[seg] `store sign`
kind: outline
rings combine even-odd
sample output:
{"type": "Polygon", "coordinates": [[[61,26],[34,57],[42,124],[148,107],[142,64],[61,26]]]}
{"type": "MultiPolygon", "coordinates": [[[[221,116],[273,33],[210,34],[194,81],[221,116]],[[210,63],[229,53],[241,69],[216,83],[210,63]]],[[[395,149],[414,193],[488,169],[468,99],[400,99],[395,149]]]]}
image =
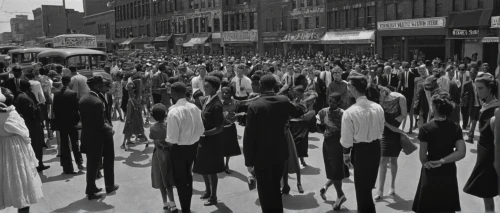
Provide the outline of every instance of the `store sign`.
{"type": "Polygon", "coordinates": [[[97,48],[97,41],[96,37],[75,37],[57,36],[59,37],[54,37],[53,42],[53,46],[56,47],[64,47],[83,48],[97,48]]]}
{"type": "Polygon", "coordinates": [[[500,28],[500,16],[495,16],[491,18],[491,28],[500,28]]]}
{"type": "Polygon", "coordinates": [[[222,38],[223,42],[257,42],[258,38],[257,33],[257,31],[235,31],[233,32],[223,32],[222,34],[222,38]]]}
{"type": "Polygon", "coordinates": [[[478,37],[480,33],[480,30],[477,28],[474,28],[470,29],[452,29],[451,36],[454,37],[478,37]]]}
{"type": "Polygon", "coordinates": [[[106,35],[96,35],[96,38],[97,42],[106,42],[106,35]]]}
{"type": "Polygon", "coordinates": [[[281,37],[270,36],[272,37],[263,37],[263,42],[266,43],[272,43],[279,42],[280,38],[281,37]]]}
{"type": "Polygon", "coordinates": [[[177,46],[182,45],[184,44],[184,39],[182,37],[179,37],[175,38],[175,45],[179,45],[177,46]]]}
{"type": "Polygon", "coordinates": [[[201,18],[220,18],[220,11],[206,11],[202,12],[197,12],[189,14],[186,14],[186,19],[201,18]]]}
{"type": "Polygon", "coordinates": [[[318,13],[324,13],[325,9],[326,8],[320,7],[316,7],[314,8],[296,9],[295,9],[289,14],[292,16],[310,15],[318,13]]]}
{"type": "Polygon", "coordinates": [[[404,20],[377,22],[378,28],[378,30],[392,30],[411,29],[432,28],[444,28],[446,25],[446,18],[444,17],[438,17],[434,18],[418,19],[404,20]]]}
{"type": "Polygon", "coordinates": [[[255,7],[249,8],[251,7],[245,7],[247,8],[239,9],[240,10],[224,11],[224,13],[222,14],[227,15],[237,14],[244,13],[251,13],[256,12],[256,8],[255,7]]]}
{"type": "Polygon", "coordinates": [[[282,41],[305,41],[312,41],[319,40],[324,34],[324,32],[298,32],[294,33],[286,34],[282,41]]]}

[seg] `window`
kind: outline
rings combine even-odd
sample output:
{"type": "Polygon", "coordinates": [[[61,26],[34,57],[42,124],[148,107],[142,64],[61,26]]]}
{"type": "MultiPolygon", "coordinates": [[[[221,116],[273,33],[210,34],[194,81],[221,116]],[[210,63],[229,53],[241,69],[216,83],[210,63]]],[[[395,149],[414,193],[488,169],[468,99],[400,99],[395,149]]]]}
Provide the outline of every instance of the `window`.
{"type": "Polygon", "coordinates": [[[299,20],[297,19],[291,19],[291,30],[294,31],[298,31],[299,29],[299,20]]]}
{"type": "Polygon", "coordinates": [[[270,19],[266,19],[265,31],[267,32],[271,32],[271,20],[270,19]]]}
{"type": "Polygon", "coordinates": [[[403,2],[395,4],[396,7],[395,11],[396,9],[396,19],[399,20],[404,19],[405,17],[407,2],[403,2]]]}
{"type": "Polygon", "coordinates": [[[241,30],[240,27],[240,14],[235,14],[235,22],[236,26],[235,29],[237,30],[241,30]]]}
{"type": "Polygon", "coordinates": [[[200,2],[201,1],[198,0],[194,1],[194,9],[200,9],[200,2]]]}
{"type": "Polygon", "coordinates": [[[433,6],[432,4],[433,0],[424,0],[424,17],[432,17],[434,16],[433,11],[433,6]]]}
{"type": "Polygon", "coordinates": [[[249,13],[249,17],[250,29],[251,30],[255,29],[256,23],[254,22],[258,21],[256,19],[257,14],[256,12],[254,13],[249,13]]]}
{"type": "Polygon", "coordinates": [[[321,17],[317,16],[315,18],[315,28],[320,28],[320,18],[321,17]]]}
{"type": "Polygon", "coordinates": [[[218,18],[214,18],[213,21],[213,32],[220,32],[220,19],[218,18]]]}
{"type": "Polygon", "coordinates": [[[278,25],[277,20],[278,19],[274,18],[272,20],[272,31],[274,32],[278,31],[278,25]]]}
{"type": "Polygon", "coordinates": [[[187,31],[188,33],[192,33],[193,31],[192,27],[193,29],[193,19],[188,19],[187,22],[187,29],[188,27],[187,31]]]}
{"type": "Polygon", "coordinates": [[[386,4],[385,7],[385,20],[389,21],[390,20],[395,20],[396,16],[395,11],[395,4],[386,4]]]}
{"type": "Polygon", "coordinates": [[[349,12],[348,10],[344,10],[344,14],[345,18],[344,16],[345,22],[345,28],[350,28],[350,24],[349,19],[350,21],[349,12]]]}
{"type": "Polygon", "coordinates": [[[212,7],[212,1],[214,0],[207,0],[207,7],[210,7],[208,8],[212,7]]]}
{"type": "Polygon", "coordinates": [[[375,6],[369,6],[371,7],[367,7],[367,19],[366,19],[368,27],[369,26],[375,26],[375,6]]]}
{"type": "Polygon", "coordinates": [[[229,15],[224,15],[223,18],[223,31],[227,31],[231,30],[229,28],[229,15]]]}
{"type": "Polygon", "coordinates": [[[214,5],[214,7],[218,7],[220,4],[220,0],[215,0],[214,5]]]}
{"type": "Polygon", "coordinates": [[[201,30],[200,32],[207,32],[207,26],[206,26],[207,24],[206,19],[208,18],[200,18],[200,22],[201,30]]]}
{"type": "Polygon", "coordinates": [[[150,31],[150,24],[147,24],[146,27],[146,34],[147,36],[151,36],[150,31]]]}
{"type": "Polygon", "coordinates": [[[171,20],[167,20],[167,34],[172,34],[173,33],[172,28],[172,24],[171,20]]]}
{"type": "Polygon", "coordinates": [[[448,15],[448,10],[446,8],[446,2],[449,0],[436,0],[436,15],[437,17],[446,16],[448,15]]]}
{"type": "Polygon", "coordinates": [[[189,9],[193,9],[194,7],[194,1],[196,0],[189,0],[189,4],[188,7],[189,9]]]}
{"type": "Polygon", "coordinates": [[[225,1],[225,5],[229,5],[229,0],[223,0],[225,1]]]}
{"type": "Polygon", "coordinates": [[[478,0],[478,9],[483,9],[484,7],[484,0],[478,0]]]}
{"type": "Polygon", "coordinates": [[[304,20],[304,29],[312,29],[311,18],[312,17],[305,17],[304,20]]]}
{"type": "Polygon", "coordinates": [[[313,0],[307,0],[307,7],[313,6],[313,0]]]}
{"type": "Polygon", "coordinates": [[[205,8],[206,6],[206,0],[201,0],[201,8],[205,8]]]}
{"type": "Polygon", "coordinates": [[[300,3],[300,7],[302,7],[300,8],[305,7],[305,0],[298,0],[300,3]]]}
{"type": "Polygon", "coordinates": [[[465,9],[468,10],[474,10],[479,8],[477,8],[478,4],[478,0],[465,0],[465,9]]]}
{"type": "Polygon", "coordinates": [[[281,25],[281,31],[286,31],[288,30],[287,23],[288,18],[289,17],[285,16],[283,18],[282,16],[281,25]]]}
{"type": "Polygon", "coordinates": [[[242,30],[247,30],[248,28],[248,22],[246,13],[242,13],[241,15],[242,25],[242,30]]]}
{"type": "Polygon", "coordinates": [[[327,28],[328,30],[333,29],[335,29],[335,13],[333,10],[332,12],[328,12],[327,15],[327,28]]]}
{"type": "Polygon", "coordinates": [[[230,26],[230,31],[232,31],[236,30],[235,15],[236,14],[231,14],[230,17],[230,22],[231,28],[230,26]]]}
{"type": "Polygon", "coordinates": [[[365,25],[365,8],[363,7],[359,8],[358,7],[357,16],[357,23],[356,27],[364,27],[365,25]]]}
{"type": "Polygon", "coordinates": [[[199,33],[199,18],[194,18],[194,33],[199,33]]]}
{"type": "Polygon", "coordinates": [[[297,1],[299,0],[292,0],[292,9],[296,9],[297,7],[297,1]]]}
{"type": "Polygon", "coordinates": [[[341,29],[346,28],[346,20],[345,22],[346,14],[345,16],[346,10],[340,10],[342,11],[338,11],[339,15],[339,27],[335,29],[341,29]]]}

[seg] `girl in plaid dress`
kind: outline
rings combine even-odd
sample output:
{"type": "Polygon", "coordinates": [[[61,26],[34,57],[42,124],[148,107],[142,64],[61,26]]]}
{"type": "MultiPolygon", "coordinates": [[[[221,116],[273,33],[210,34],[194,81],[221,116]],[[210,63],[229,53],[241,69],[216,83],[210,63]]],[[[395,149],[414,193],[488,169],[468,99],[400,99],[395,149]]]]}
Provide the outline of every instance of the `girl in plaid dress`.
{"type": "Polygon", "coordinates": [[[119,116],[120,121],[124,122],[122,112],[120,108],[121,104],[121,100],[123,95],[122,86],[122,80],[123,76],[122,72],[115,72],[113,76],[113,81],[110,91],[113,97],[113,101],[112,114],[113,119],[117,119],[117,111],[119,116]]]}
{"type": "Polygon", "coordinates": [[[145,116],[146,114],[145,125],[151,124],[149,122],[149,120],[151,112],[151,107],[152,87],[152,75],[153,71],[151,68],[147,68],[147,70],[142,76],[143,93],[142,94],[142,105],[143,109],[142,110],[144,114],[145,116]]]}

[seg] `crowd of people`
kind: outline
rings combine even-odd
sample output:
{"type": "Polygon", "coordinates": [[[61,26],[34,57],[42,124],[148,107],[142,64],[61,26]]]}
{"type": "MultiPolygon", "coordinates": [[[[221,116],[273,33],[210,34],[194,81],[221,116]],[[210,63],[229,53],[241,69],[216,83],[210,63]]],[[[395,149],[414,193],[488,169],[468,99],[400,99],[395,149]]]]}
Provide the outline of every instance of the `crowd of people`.
{"type": "Polygon", "coordinates": [[[113,120],[124,122],[122,148],[126,151],[133,145],[154,143],[151,171],[152,187],[160,190],[165,210],[178,212],[172,188],[177,189],[181,212],[190,212],[193,172],[202,176],[206,187],[202,197],[205,206],[217,205],[218,173],[231,173],[229,158],[243,154],[249,174],[249,184],[256,179],[262,212],[283,212],[281,195],[290,193],[289,174],[296,174],[298,193],[304,193],[301,181],[301,166],[307,167],[309,133],[319,132],[324,135],[323,154],[327,182],[319,191],[321,198],[326,200],[329,187],[334,186],[337,195],[332,210],[339,211],[347,198],[342,189],[342,180],[353,175],[358,212],[376,212],[374,202],[384,199],[386,173],[391,170],[391,178],[388,195],[395,195],[399,153],[411,154],[417,147],[408,139],[418,127],[419,153],[422,170],[412,209],[416,212],[460,212],[459,189],[455,162],[465,158],[465,142],[474,143],[474,130],[479,129],[477,162],[463,190],[467,193],[484,199],[485,211],[494,212],[494,198],[499,192],[496,136],[500,131],[498,91],[498,82],[489,64],[468,60],[457,61],[440,59],[405,62],[364,57],[321,56],[287,58],[259,56],[248,58],[196,55],[183,56],[154,54],[148,55],[111,56],[104,70],[87,77],[80,74],[75,64],[66,68],[57,64],[34,64],[32,69],[24,70],[19,66],[13,66],[11,72],[0,73],[0,121],[0,155],[6,157],[0,158],[0,209],[12,206],[24,213],[42,197],[41,183],[38,173],[51,167],[43,164],[43,149],[49,147],[55,132],[58,154],[64,174],[86,173],[87,184],[85,192],[89,200],[102,198],[101,189],[96,186],[96,180],[104,177],[106,193],[113,193],[119,189],[114,177],[114,135],[113,120]],[[237,124],[244,127],[242,151],[238,143],[237,124]],[[469,128],[466,140],[461,132],[469,128]],[[85,168],[82,153],[86,154],[85,168]],[[78,172],[73,166],[74,158],[78,172]]]}

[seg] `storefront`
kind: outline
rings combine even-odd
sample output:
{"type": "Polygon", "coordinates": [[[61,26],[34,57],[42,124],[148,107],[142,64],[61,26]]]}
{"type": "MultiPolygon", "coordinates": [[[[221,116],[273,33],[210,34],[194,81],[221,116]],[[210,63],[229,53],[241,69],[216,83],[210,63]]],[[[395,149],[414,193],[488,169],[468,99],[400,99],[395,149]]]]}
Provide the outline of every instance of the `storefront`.
{"type": "Polygon", "coordinates": [[[500,36],[500,16],[494,16],[492,17],[491,18],[491,29],[495,34],[496,32],[496,36],[492,37],[486,37],[482,39],[482,43],[485,45],[484,48],[484,53],[489,55],[496,60],[489,60],[491,61],[490,66],[492,69],[496,69],[496,67],[500,66],[499,62],[500,42],[499,44],[500,36]]]}
{"type": "Polygon", "coordinates": [[[140,49],[144,50],[149,49],[147,50],[151,49],[151,42],[153,41],[154,37],[150,37],[144,36],[146,37],[140,37],[131,41],[129,44],[135,47],[133,48],[136,49],[140,49]]]}
{"type": "Polygon", "coordinates": [[[138,38],[136,37],[131,37],[133,38],[128,38],[119,44],[120,48],[120,49],[125,50],[135,50],[135,46],[130,44],[132,43],[131,42],[136,39],[138,38]]]}
{"type": "Polygon", "coordinates": [[[371,56],[374,54],[375,34],[375,30],[367,30],[363,31],[336,31],[328,32],[320,39],[320,43],[325,45],[325,54],[328,55],[332,54],[336,55],[340,54],[344,56],[356,56],[360,57],[365,56],[371,56]]]}
{"type": "Polygon", "coordinates": [[[161,52],[166,52],[171,53],[171,51],[170,51],[173,47],[172,35],[170,34],[171,35],[163,36],[159,36],[154,38],[152,42],[152,43],[155,47],[155,49],[161,52]]]}
{"type": "Polygon", "coordinates": [[[267,56],[284,55],[284,47],[283,43],[280,42],[281,38],[285,35],[280,35],[280,33],[265,33],[262,37],[263,42],[264,46],[264,52],[267,56]]]}
{"type": "Polygon", "coordinates": [[[236,56],[249,55],[255,55],[257,48],[258,37],[257,30],[250,30],[246,31],[231,31],[222,33],[222,42],[224,46],[226,55],[236,56]]]}
{"type": "Polygon", "coordinates": [[[183,45],[185,42],[185,35],[174,35],[174,45],[173,54],[183,54],[183,45]]]}
{"type": "Polygon", "coordinates": [[[188,36],[191,38],[183,44],[184,49],[184,53],[192,53],[205,54],[209,54],[210,50],[209,40],[211,34],[196,34],[192,36],[188,36]]]}
{"type": "Polygon", "coordinates": [[[450,44],[445,40],[448,33],[446,26],[446,17],[434,17],[436,18],[415,19],[388,21],[378,22],[377,32],[376,49],[378,56],[383,59],[389,59],[389,58],[408,61],[415,60],[430,60],[438,57],[444,60],[446,58],[450,55],[446,50],[450,44]]]}
{"type": "Polygon", "coordinates": [[[326,34],[323,28],[318,30],[317,30],[293,32],[286,34],[280,42],[284,43],[285,47],[285,54],[306,55],[313,55],[320,51],[324,51],[324,45],[319,43],[320,39],[326,34]]]}

